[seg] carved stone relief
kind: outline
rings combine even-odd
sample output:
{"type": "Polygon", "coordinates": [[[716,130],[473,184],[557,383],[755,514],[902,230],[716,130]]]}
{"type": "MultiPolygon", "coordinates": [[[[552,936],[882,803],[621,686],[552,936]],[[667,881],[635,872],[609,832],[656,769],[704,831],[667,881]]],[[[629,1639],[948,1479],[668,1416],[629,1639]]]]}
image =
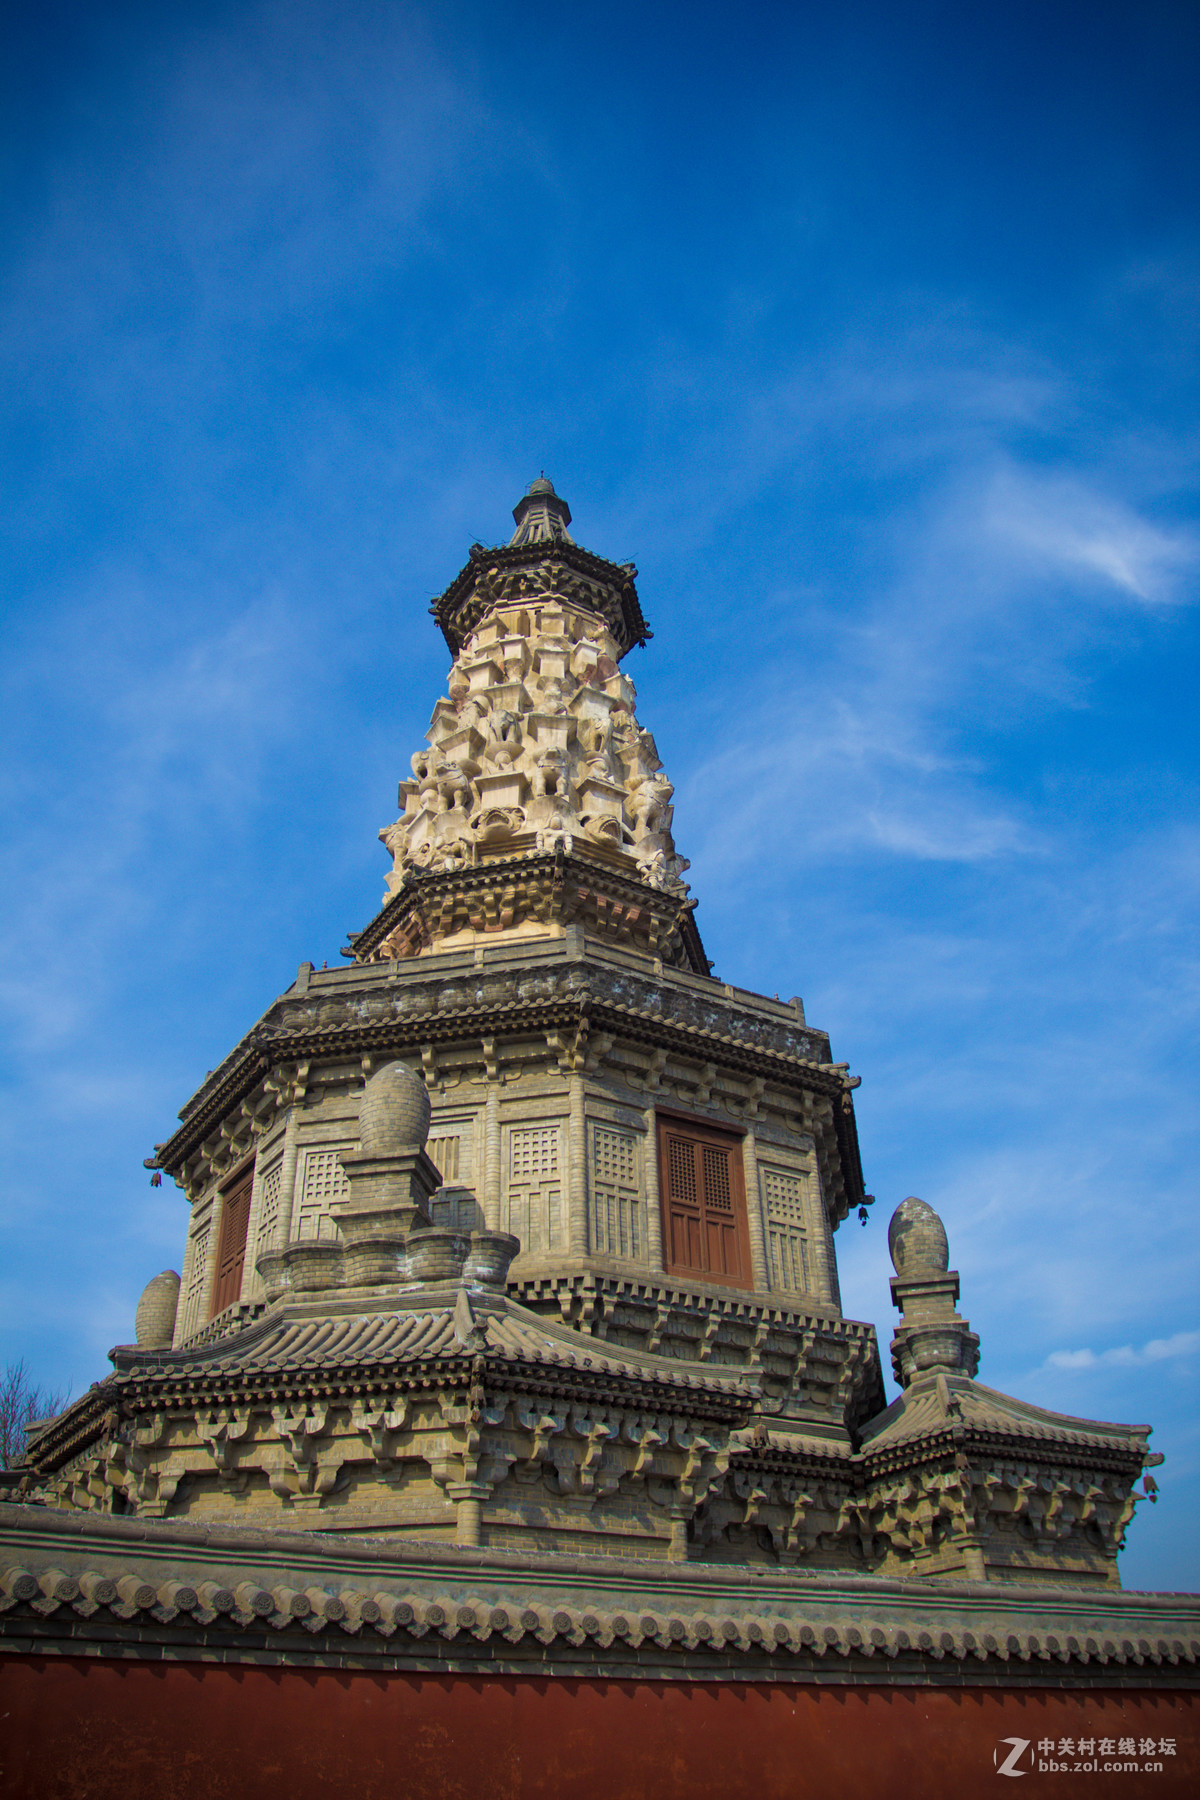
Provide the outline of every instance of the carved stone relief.
{"type": "MultiPolygon", "coordinates": [[[[683,897],[686,862],[677,855],[671,834],[673,789],[662,770],[653,737],[636,723],[634,685],[617,670],[618,647],[604,621],[548,590],[537,605],[505,605],[490,570],[480,573],[477,590],[496,606],[463,645],[449,676],[448,697],[437,702],[428,734],[428,748],[413,756],[410,777],[399,786],[403,815],[379,834],[394,858],[387,891],[394,892],[410,871],[462,869],[489,858],[558,848],[601,848],[657,890],[683,897]]],[[[572,585],[568,570],[546,571],[565,589],[572,585]]]]}

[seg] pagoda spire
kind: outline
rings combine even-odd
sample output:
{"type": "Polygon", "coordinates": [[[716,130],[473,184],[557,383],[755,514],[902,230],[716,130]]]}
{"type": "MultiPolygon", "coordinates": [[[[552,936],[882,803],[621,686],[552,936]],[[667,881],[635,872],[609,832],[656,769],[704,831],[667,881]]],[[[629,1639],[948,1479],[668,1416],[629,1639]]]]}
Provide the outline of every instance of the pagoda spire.
{"type": "Polygon", "coordinates": [[[355,959],[421,956],[446,943],[460,948],[485,934],[552,935],[593,916],[595,928],[666,964],[708,974],[683,874],[689,866],[674,844],[672,790],[651,735],[637,720],[634,683],[618,666],[629,649],[649,636],[637,599],[633,564],[608,564],[569,537],[570,509],[543,475],[514,508],[517,532],[504,547],[472,546],[469,563],[431,607],[454,658],[444,696],[399,788],[400,816],[379,833],[393,860],[382,912],[352,943],[355,959]]]}
{"type": "Polygon", "coordinates": [[[571,519],[570,509],[565,500],[557,496],[552,482],[543,475],[532,483],[513,511],[516,529],[509,541],[510,547],[543,542],[575,543],[567,529],[571,519]]]}

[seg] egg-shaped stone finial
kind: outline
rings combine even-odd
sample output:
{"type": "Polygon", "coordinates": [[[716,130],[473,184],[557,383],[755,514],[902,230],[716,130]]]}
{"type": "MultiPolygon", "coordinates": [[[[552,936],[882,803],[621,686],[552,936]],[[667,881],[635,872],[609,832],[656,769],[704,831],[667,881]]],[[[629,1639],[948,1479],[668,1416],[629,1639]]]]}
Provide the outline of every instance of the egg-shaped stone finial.
{"type": "Polygon", "coordinates": [[[153,1278],[144,1289],[138,1303],[135,1316],[135,1338],[139,1348],[168,1348],[173,1340],[181,1281],[180,1275],[173,1270],[165,1270],[153,1278]]]}
{"type": "Polygon", "coordinates": [[[948,1268],[949,1257],[947,1236],[942,1222],[935,1210],[920,1198],[911,1195],[903,1201],[893,1214],[888,1231],[888,1247],[897,1276],[910,1276],[919,1272],[944,1273],[948,1268]]]}
{"type": "Polygon", "coordinates": [[[423,1079],[403,1062],[397,1061],[385,1065],[366,1082],[360,1103],[359,1124],[360,1145],[364,1155],[391,1156],[403,1151],[423,1147],[427,1138],[431,1119],[431,1103],[423,1079]]]}

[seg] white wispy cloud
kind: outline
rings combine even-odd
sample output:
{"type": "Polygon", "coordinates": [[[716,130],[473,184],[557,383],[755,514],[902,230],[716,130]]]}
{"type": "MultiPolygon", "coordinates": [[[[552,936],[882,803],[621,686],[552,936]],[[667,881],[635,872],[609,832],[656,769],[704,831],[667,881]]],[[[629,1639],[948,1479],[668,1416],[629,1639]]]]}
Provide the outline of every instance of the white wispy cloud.
{"type": "Polygon", "coordinates": [[[921,861],[973,863],[1035,848],[1035,834],[1001,802],[983,793],[967,761],[946,755],[917,721],[885,703],[873,709],[868,700],[812,694],[785,712],[773,705],[750,720],[743,740],[725,742],[681,783],[679,809],[706,882],[720,882],[763,857],[766,844],[798,864],[874,852],[921,861]]]}
{"type": "Polygon", "coordinates": [[[1195,599],[1195,588],[1182,580],[1200,556],[1200,546],[1190,530],[1159,526],[1125,501],[1103,494],[1072,473],[1036,473],[1009,463],[995,474],[985,495],[981,516],[991,549],[1028,563],[1030,574],[1099,579],[1101,585],[1153,606],[1195,599]]]}
{"type": "Polygon", "coordinates": [[[1076,474],[1042,474],[994,455],[956,470],[917,511],[890,526],[897,577],[863,596],[855,619],[829,622],[818,654],[805,630],[774,645],[770,675],[715,727],[703,762],[682,774],[679,816],[703,820],[694,859],[708,879],[724,880],[761,858],[768,841],[776,867],[784,857],[798,865],[872,852],[912,861],[968,864],[1047,851],[1047,835],[1027,795],[1006,792],[972,743],[980,725],[1022,705],[1029,689],[1054,704],[1077,706],[1086,692],[1089,647],[1105,621],[1088,603],[1112,594],[1145,606],[1187,603],[1196,592],[1186,579],[1200,551],[1191,532],[1158,526],[1131,502],[1112,500],[1076,474]]]}
{"type": "MultiPolygon", "coordinates": [[[[320,0],[261,0],[229,19],[165,37],[150,88],[137,88],[138,56],[131,57],[130,149],[138,170],[95,154],[95,144],[66,130],[45,171],[51,194],[42,231],[25,243],[1,318],[37,352],[48,315],[58,344],[102,330],[110,355],[88,362],[96,393],[109,393],[127,379],[213,377],[203,352],[218,353],[217,336],[279,325],[281,317],[303,313],[310,330],[325,307],[338,304],[349,281],[368,281],[403,260],[420,233],[419,213],[488,129],[486,108],[413,11],[373,12],[370,21],[320,0]],[[318,61],[310,54],[314,35],[327,41],[327,54],[318,61]],[[170,298],[166,319],[149,311],[170,298]]],[[[499,162],[505,153],[492,132],[491,155],[499,162]]]]}
{"type": "Polygon", "coordinates": [[[1109,1367],[1140,1367],[1164,1361],[1190,1357],[1200,1352],[1200,1330],[1178,1332],[1166,1339],[1152,1339],[1139,1346],[1124,1345],[1097,1352],[1089,1348],[1052,1352],[1046,1360],[1046,1368],[1075,1371],[1109,1367]]]}
{"type": "Polygon", "coordinates": [[[187,897],[158,866],[166,846],[178,869],[181,844],[240,838],[260,801],[269,751],[289,732],[318,675],[302,652],[302,603],[294,596],[248,596],[221,621],[184,617],[166,639],[129,653],[126,630],[160,606],[170,617],[171,598],[110,581],[74,606],[68,625],[60,618],[53,642],[14,647],[4,670],[9,703],[6,736],[28,779],[24,803],[9,823],[1,865],[6,875],[0,921],[14,949],[0,975],[0,1008],[8,1011],[15,1040],[27,1056],[70,1041],[101,997],[114,940],[128,938],[163,908],[185,909],[187,897]],[[81,957],[97,972],[86,984],[79,979],[81,957]]]}

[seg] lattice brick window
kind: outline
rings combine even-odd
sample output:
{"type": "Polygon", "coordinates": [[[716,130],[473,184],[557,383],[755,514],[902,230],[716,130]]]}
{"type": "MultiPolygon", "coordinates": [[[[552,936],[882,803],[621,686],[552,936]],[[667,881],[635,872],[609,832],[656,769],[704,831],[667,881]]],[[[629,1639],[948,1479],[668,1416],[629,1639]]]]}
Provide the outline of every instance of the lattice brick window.
{"type": "Polygon", "coordinates": [[[333,1217],[349,1197],[350,1188],[339,1159],[349,1145],[306,1149],[302,1155],[292,1233],[293,1239],[327,1238],[337,1235],[333,1217]]]}
{"type": "Polygon", "coordinates": [[[259,1215],[257,1231],[257,1243],[263,1249],[268,1248],[273,1242],[278,1225],[282,1187],[282,1160],[278,1159],[261,1177],[259,1215]]]}
{"type": "Polygon", "coordinates": [[[638,1140],[634,1133],[594,1123],[592,1130],[590,1213],[591,1248],[598,1254],[637,1260],[644,1249],[641,1188],[638,1169],[638,1140]]]}
{"type": "Polygon", "coordinates": [[[509,1230],[520,1239],[523,1252],[535,1253],[559,1249],[565,1246],[565,1212],[563,1190],[563,1160],[560,1122],[509,1129],[507,1165],[507,1203],[509,1230]]]}
{"type": "Polygon", "coordinates": [[[482,1209],[474,1195],[466,1190],[459,1192],[447,1192],[433,1198],[429,1204],[430,1221],[435,1226],[466,1232],[484,1229],[486,1223],[482,1209]]]}
{"type": "Polygon", "coordinates": [[[450,1185],[461,1183],[469,1185],[473,1180],[472,1121],[468,1119],[433,1126],[427,1144],[427,1152],[441,1174],[443,1183],[450,1185]]]}
{"type": "Polygon", "coordinates": [[[427,1152],[437,1167],[445,1184],[454,1183],[460,1180],[461,1154],[461,1134],[447,1134],[429,1137],[427,1147],[427,1152]]]}
{"type": "Polygon", "coordinates": [[[803,1176],[781,1170],[761,1169],[761,1176],[765,1211],[768,1261],[772,1288],[790,1291],[807,1291],[809,1284],[806,1233],[807,1211],[806,1183],[803,1176]]]}
{"type": "Polygon", "coordinates": [[[209,1269],[209,1251],[211,1240],[211,1225],[206,1223],[192,1238],[189,1248],[186,1280],[183,1291],[181,1312],[185,1332],[189,1333],[198,1326],[206,1292],[209,1269]]]}

